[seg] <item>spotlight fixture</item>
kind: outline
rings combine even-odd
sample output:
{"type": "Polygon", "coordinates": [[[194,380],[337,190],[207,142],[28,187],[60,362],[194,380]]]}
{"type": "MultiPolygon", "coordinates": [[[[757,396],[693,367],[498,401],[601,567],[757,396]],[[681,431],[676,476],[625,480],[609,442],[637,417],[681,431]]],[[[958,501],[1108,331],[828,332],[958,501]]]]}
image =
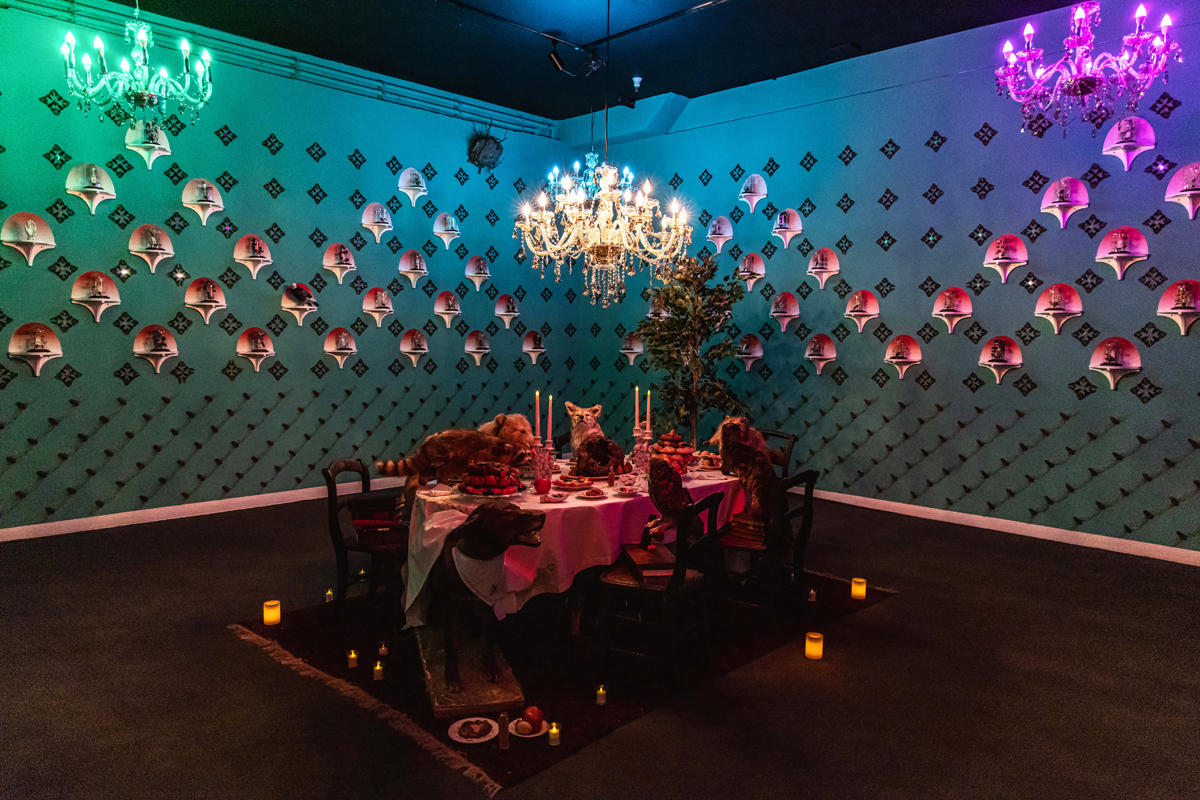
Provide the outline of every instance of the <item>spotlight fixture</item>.
{"type": "Polygon", "coordinates": [[[556,51],[557,43],[553,43],[551,52],[547,55],[555,67],[557,71],[565,72],[565,64],[560,55],[556,51]]]}
{"type": "Polygon", "coordinates": [[[636,103],[636,98],[622,94],[618,94],[616,101],[617,105],[626,107],[634,110],[636,103]]]}

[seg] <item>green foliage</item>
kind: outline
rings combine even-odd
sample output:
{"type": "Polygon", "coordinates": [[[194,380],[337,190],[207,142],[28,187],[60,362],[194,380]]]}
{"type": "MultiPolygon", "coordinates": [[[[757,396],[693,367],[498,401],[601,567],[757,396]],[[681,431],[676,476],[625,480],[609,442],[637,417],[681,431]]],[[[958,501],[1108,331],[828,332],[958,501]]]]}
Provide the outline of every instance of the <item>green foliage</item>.
{"type": "Polygon", "coordinates": [[[730,414],[744,413],[747,407],[733,392],[728,382],[721,376],[719,368],[736,355],[737,345],[722,329],[731,318],[733,306],[744,296],[744,286],[729,274],[716,281],[717,263],[710,257],[703,260],[684,259],[665,277],[664,285],[652,290],[652,305],[663,312],[640,322],[637,328],[651,366],[666,373],[653,387],[657,420],[669,427],[687,426],[691,432],[692,445],[696,447],[698,419],[703,412],[715,410],[730,414]]]}

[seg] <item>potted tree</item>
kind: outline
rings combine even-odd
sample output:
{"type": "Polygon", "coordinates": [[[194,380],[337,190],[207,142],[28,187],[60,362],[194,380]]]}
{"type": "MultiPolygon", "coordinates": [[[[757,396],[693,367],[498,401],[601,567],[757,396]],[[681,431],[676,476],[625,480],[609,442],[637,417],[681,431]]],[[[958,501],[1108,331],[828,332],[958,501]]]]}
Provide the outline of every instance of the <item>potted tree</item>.
{"type": "Polygon", "coordinates": [[[665,373],[654,386],[656,415],[672,427],[688,426],[692,446],[697,447],[699,418],[705,411],[715,410],[728,414],[745,413],[746,405],[734,395],[729,384],[720,374],[718,367],[736,356],[737,345],[722,329],[731,318],[733,305],[744,297],[744,286],[729,274],[716,281],[717,263],[712,257],[682,259],[665,277],[664,285],[652,290],[652,312],[636,329],[643,341],[650,366],[665,373]]]}

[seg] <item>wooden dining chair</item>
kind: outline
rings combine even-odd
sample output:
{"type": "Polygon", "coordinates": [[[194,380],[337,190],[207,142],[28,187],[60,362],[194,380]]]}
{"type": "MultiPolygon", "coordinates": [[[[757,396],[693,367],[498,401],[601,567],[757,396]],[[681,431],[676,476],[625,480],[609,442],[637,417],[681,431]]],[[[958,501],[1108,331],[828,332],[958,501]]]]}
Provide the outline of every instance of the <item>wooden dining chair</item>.
{"type": "Polygon", "coordinates": [[[676,540],[675,563],[670,579],[642,579],[623,558],[601,575],[601,627],[607,652],[666,662],[673,675],[677,673],[679,649],[686,637],[699,630],[706,653],[710,634],[713,600],[707,578],[717,566],[711,557],[720,551],[713,546],[718,532],[718,514],[725,492],[718,491],[686,508],[681,520],[698,517],[704,525],[704,533],[691,542],[676,540]],[[626,646],[612,643],[613,630],[619,625],[631,628],[659,644],[661,648],[638,648],[632,644],[626,646]]]}
{"type": "Polygon", "coordinates": [[[569,431],[553,437],[552,443],[556,456],[560,455],[563,451],[563,449],[571,440],[571,432],[569,431]]]}
{"type": "Polygon", "coordinates": [[[764,591],[773,605],[784,602],[788,593],[795,599],[806,594],[804,567],[807,546],[813,525],[813,503],[816,480],[820,474],[815,470],[807,470],[785,478],[780,484],[778,501],[788,505],[790,490],[799,486],[804,485],[804,502],[784,513],[782,521],[791,537],[790,548],[790,564],[777,562],[769,565],[763,564],[763,557],[767,551],[767,543],[748,543],[744,537],[730,536],[728,528],[722,529],[718,541],[721,549],[748,552],[751,556],[751,572],[735,576],[741,578],[760,578],[764,591]],[[784,579],[779,581],[781,571],[784,579]]]}
{"type": "MultiPolygon", "coordinates": [[[[403,498],[403,487],[371,492],[368,467],[360,460],[343,459],[335,461],[321,471],[328,488],[327,508],[329,532],[335,552],[337,571],[337,582],[334,615],[340,617],[344,607],[346,594],[350,586],[365,579],[368,583],[368,598],[373,601],[384,567],[388,567],[388,579],[399,581],[400,568],[407,559],[408,541],[408,525],[406,521],[397,525],[386,543],[364,543],[356,531],[351,530],[349,538],[341,520],[341,512],[356,500],[370,494],[373,499],[403,498]],[[361,481],[361,493],[338,495],[337,475],[347,472],[356,473],[361,481]],[[349,556],[353,552],[370,556],[370,570],[367,575],[350,571],[349,556]]],[[[402,587],[389,587],[389,592],[394,588],[398,599],[402,587]]],[[[402,519],[409,519],[406,512],[402,519]]]]}
{"type": "Polygon", "coordinates": [[[781,468],[781,477],[788,478],[794,446],[797,440],[796,435],[778,430],[759,430],[771,450],[770,459],[773,464],[781,468]],[[780,442],[777,447],[772,443],[776,440],[780,442]]]}

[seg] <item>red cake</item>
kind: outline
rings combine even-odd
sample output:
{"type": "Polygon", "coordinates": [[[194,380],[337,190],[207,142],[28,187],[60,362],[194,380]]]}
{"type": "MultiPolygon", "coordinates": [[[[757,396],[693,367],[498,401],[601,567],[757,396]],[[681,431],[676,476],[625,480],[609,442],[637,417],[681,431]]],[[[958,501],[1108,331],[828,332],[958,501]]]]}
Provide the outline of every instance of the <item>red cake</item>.
{"type": "Polygon", "coordinates": [[[655,455],[659,455],[669,460],[678,472],[685,472],[687,467],[694,461],[694,448],[687,444],[682,437],[673,430],[662,435],[657,443],[651,446],[651,450],[655,455]]]}
{"type": "Polygon", "coordinates": [[[458,487],[465,494],[477,496],[505,496],[514,494],[520,491],[522,487],[519,470],[507,465],[490,462],[479,462],[470,465],[458,487]]]}

